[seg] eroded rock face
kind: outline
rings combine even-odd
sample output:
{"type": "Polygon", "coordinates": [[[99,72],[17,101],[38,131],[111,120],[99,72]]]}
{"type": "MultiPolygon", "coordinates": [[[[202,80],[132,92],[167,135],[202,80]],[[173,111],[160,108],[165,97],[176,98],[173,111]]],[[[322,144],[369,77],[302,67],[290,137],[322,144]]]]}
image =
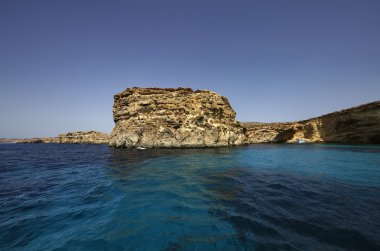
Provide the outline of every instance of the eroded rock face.
{"type": "Polygon", "coordinates": [[[113,114],[115,125],[111,135],[110,145],[118,147],[177,148],[204,147],[212,147],[238,145],[244,143],[245,139],[244,128],[235,119],[235,113],[226,98],[214,92],[201,90],[194,91],[189,88],[139,88],[135,87],[126,89],[126,90],[114,96],[113,114]]]}
{"type": "Polygon", "coordinates": [[[59,134],[58,137],[36,138],[24,140],[19,143],[50,143],[73,144],[108,144],[109,142],[109,135],[101,132],[93,131],[79,131],[75,132],[70,132],[62,134],[59,134]]]}
{"type": "Polygon", "coordinates": [[[300,122],[271,123],[269,123],[242,122],[242,125],[247,129],[246,133],[247,137],[247,143],[294,143],[299,141],[297,140],[303,140],[306,142],[323,142],[320,136],[317,123],[313,123],[316,121],[304,121],[300,122]]]}
{"type": "Polygon", "coordinates": [[[247,130],[247,143],[293,143],[299,140],[312,143],[320,142],[331,143],[353,143],[380,144],[380,101],[367,104],[324,115],[319,117],[303,121],[284,123],[257,123],[247,122],[242,124],[247,130]]]}

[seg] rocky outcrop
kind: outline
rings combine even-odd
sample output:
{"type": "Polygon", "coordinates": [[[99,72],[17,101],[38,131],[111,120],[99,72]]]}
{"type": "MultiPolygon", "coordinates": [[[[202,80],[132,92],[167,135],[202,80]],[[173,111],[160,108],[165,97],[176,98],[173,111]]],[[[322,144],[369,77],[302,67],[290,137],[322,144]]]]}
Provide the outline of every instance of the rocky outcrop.
{"type": "Polygon", "coordinates": [[[113,114],[115,125],[111,135],[94,131],[83,131],[61,134],[57,137],[25,139],[0,139],[0,143],[56,143],[79,144],[108,144],[115,147],[178,148],[212,147],[259,143],[294,143],[302,141],[308,143],[349,143],[380,144],[380,101],[370,103],[306,120],[294,122],[274,123],[238,122],[235,118],[236,114],[225,97],[211,91],[203,90],[194,91],[189,88],[144,88],[132,87],[114,96],[113,114]]]}
{"type": "Polygon", "coordinates": [[[367,104],[324,115],[319,117],[297,122],[281,123],[253,123],[247,122],[241,124],[247,129],[246,133],[247,137],[246,143],[294,143],[300,140],[311,143],[321,142],[330,143],[353,143],[380,144],[380,101],[367,104]]]}
{"type": "Polygon", "coordinates": [[[20,143],[49,143],[72,144],[108,144],[109,142],[109,135],[107,134],[95,131],[79,131],[75,132],[70,132],[62,134],[59,134],[58,137],[36,138],[29,139],[21,141],[20,143]]]}
{"type": "Polygon", "coordinates": [[[245,139],[244,128],[235,119],[235,113],[226,98],[214,92],[203,90],[194,91],[189,88],[139,88],[135,87],[126,89],[126,90],[114,96],[113,116],[115,122],[115,126],[112,132],[110,142],[110,146],[121,147],[174,148],[211,147],[238,145],[244,143],[245,139]]]}
{"type": "Polygon", "coordinates": [[[271,123],[242,122],[242,125],[247,129],[246,133],[247,137],[247,143],[295,143],[301,140],[308,142],[324,142],[321,138],[319,133],[318,124],[313,121],[302,121],[298,122],[271,123]]]}

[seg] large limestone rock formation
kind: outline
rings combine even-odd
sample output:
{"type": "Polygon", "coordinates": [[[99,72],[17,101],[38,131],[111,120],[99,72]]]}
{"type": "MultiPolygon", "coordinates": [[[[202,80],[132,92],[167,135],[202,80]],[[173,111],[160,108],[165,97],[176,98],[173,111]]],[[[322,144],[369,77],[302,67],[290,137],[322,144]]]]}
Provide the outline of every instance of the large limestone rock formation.
{"type": "Polygon", "coordinates": [[[109,135],[101,132],[93,131],[78,131],[76,132],[70,132],[62,134],[59,134],[58,137],[36,138],[23,140],[19,142],[21,143],[49,143],[72,144],[108,144],[109,142],[109,135]]]}
{"type": "Polygon", "coordinates": [[[111,135],[110,145],[117,147],[177,148],[227,146],[243,144],[245,140],[244,128],[235,119],[235,113],[226,98],[216,93],[210,91],[200,90],[194,91],[189,88],[139,88],[135,87],[126,89],[126,90],[114,96],[113,114],[115,125],[111,135]]]}
{"type": "Polygon", "coordinates": [[[247,129],[247,143],[293,143],[301,140],[312,143],[316,142],[335,143],[353,143],[380,144],[380,101],[367,104],[336,112],[307,120],[295,122],[283,123],[257,123],[249,122],[241,124],[247,129]]]}

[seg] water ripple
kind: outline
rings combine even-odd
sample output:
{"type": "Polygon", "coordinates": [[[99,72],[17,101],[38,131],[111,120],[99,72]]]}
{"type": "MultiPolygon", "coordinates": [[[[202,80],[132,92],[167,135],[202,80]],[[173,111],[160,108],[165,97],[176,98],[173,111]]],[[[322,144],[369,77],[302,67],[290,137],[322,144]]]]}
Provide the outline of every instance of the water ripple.
{"type": "Polygon", "coordinates": [[[315,145],[298,146],[282,145],[261,145],[245,147],[208,149],[169,149],[140,151],[89,145],[30,145],[0,145],[0,238],[0,250],[259,250],[380,250],[380,148],[371,146],[315,145]]]}

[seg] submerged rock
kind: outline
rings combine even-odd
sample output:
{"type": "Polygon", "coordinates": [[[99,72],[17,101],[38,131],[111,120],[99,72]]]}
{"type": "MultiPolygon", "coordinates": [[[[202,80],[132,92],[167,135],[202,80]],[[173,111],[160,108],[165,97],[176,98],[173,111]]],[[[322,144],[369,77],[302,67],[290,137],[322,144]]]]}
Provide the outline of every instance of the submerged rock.
{"type": "Polygon", "coordinates": [[[21,143],[50,143],[73,144],[108,144],[109,142],[109,135],[105,133],[94,131],[79,131],[75,132],[70,132],[62,134],[59,134],[58,137],[37,138],[27,139],[20,142],[21,143]]]}
{"type": "Polygon", "coordinates": [[[299,141],[303,141],[311,143],[321,142],[330,143],[353,143],[376,144],[380,144],[380,101],[374,102],[336,112],[303,121],[283,123],[262,123],[246,122],[241,124],[246,128],[247,139],[246,143],[296,143],[299,141]]]}
{"type": "Polygon", "coordinates": [[[114,96],[113,116],[115,122],[115,126],[112,132],[110,142],[110,146],[121,147],[174,148],[205,147],[228,146],[243,144],[245,140],[244,128],[235,119],[236,114],[225,97],[214,92],[203,90],[194,91],[189,88],[139,88],[135,87],[126,89],[126,90],[114,96]]]}

